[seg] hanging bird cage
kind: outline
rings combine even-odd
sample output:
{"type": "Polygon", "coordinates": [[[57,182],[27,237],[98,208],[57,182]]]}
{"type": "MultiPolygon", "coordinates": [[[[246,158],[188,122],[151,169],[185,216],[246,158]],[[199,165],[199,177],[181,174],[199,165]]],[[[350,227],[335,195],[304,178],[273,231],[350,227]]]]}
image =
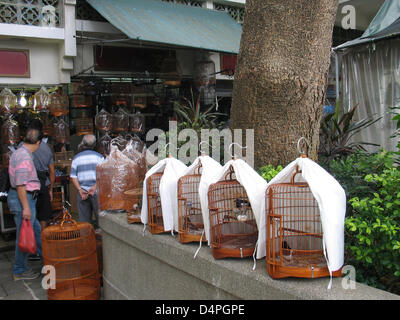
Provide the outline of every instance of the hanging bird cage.
{"type": "Polygon", "coordinates": [[[10,145],[17,144],[20,140],[20,131],[18,123],[15,120],[9,119],[8,120],[4,122],[1,128],[1,134],[2,140],[5,145],[10,145]]]}
{"type": "Polygon", "coordinates": [[[163,175],[163,171],[161,172],[157,172],[150,176],[147,180],[147,194],[148,216],[148,225],[149,229],[152,234],[159,234],[165,232],[164,227],[162,211],[161,205],[160,188],[160,182],[163,175]]]}
{"type": "Polygon", "coordinates": [[[98,266],[95,232],[91,224],[84,222],[74,222],[66,209],[61,223],[47,227],[42,232],[42,241],[43,259],[44,265],[54,266],[55,270],[55,287],[47,289],[48,300],[97,300],[100,296],[100,284],[98,266]]]}
{"type": "MultiPolygon", "coordinates": [[[[309,278],[325,277],[330,275],[324,254],[323,241],[323,235],[320,212],[318,203],[313,195],[307,182],[295,182],[295,176],[302,173],[297,165],[289,183],[276,183],[269,186],[266,192],[267,224],[267,271],[272,278],[298,277],[309,278]]],[[[341,276],[341,270],[333,273],[333,276],[341,276]]]]}
{"type": "Polygon", "coordinates": [[[89,134],[93,134],[93,120],[90,118],[83,117],[75,120],[76,122],[76,132],[77,136],[79,136],[89,134]]]}
{"type": "Polygon", "coordinates": [[[179,239],[181,243],[196,242],[200,241],[204,230],[204,226],[199,193],[199,186],[201,178],[202,165],[200,161],[194,169],[193,174],[183,175],[178,181],[178,227],[179,239]]]}
{"type": "Polygon", "coordinates": [[[54,92],[53,91],[50,95],[50,111],[52,115],[57,117],[61,116],[66,115],[69,113],[69,103],[68,96],[54,92]]]}
{"type": "Polygon", "coordinates": [[[253,255],[258,236],[258,230],[255,218],[248,196],[244,187],[236,180],[234,171],[231,165],[228,171],[223,179],[209,186],[208,193],[211,245],[213,257],[217,259],[228,257],[240,257],[242,258],[253,255]]]}
{"type": "Polygon", "coordinates": [[[98,140],[97,147],[97,151],[105,157],[109,155],[110,154],[111,142],[112,139],[107,132],[98,140]]]}
{"type": "Polygon", "coordinates": [[[145,130],[145,118],[144,114],[138,112],[130,115],[129,123],[130,131],[136,133],[143,133],[145,130]]]}
{"type": "Polygon", "coordinates": [[[121,132],[127,132],[129,129],[129,116],[121,107],[117,112],[112,115],[113,119],[113,123],[112,128],[113,131],[118,133],[121,132]]]}
{"type": "Polygon", "coordinates": [[[92,100],[91,96],[88,95],[88,96],[81,94],[76,94],[78,95],[74,95],[72,99],[72,106],[75,108],[87,108],[92,106],[92,100]]]}
{"type": "Polygon", "coordinates": [[[54,139],[57,143],[61,143],[64,144],[68,142],[69,142],[70,136],[70,131],[69,126],[66,122],[61,119],[53,124],[53,135],[54,139]]]}
{"type": "Polygon", "coordinates": [[[52,119],[49,113],[47,112],[41,112],[39,116],[42,122],[43,126],[43,127],[42,131],[44,136],[52,136],[53,130],[53,125],[52,119]]]}
{"type": "Polygon", "coordinates": [[[97,130],[102,131],[108,132],[112,130],[113,122],[113,118],[111,114],[109,113],[104,109],[103,109],[96,115],[95,120],[95,125],[97,130]]]}
{"type": "Polygon", "coordinates": [[[175,54],[171,54],[170,50],[169,54],[163,61],[160,68],[160,72],[163,76],[164,77],[163,84],[165,86],[180,86],[181,83],[182,73],[180,65],[177,59],[175,54]]]}
{"type": "Polygon", "coordinates": [[[18,108],[18,104],[17,95],[13,94],[11,90],[7,88],[4,88],[0,93],[0,114],[3,115],[8,115],[8,114],[17,112],[18,108]]]}
{"type": "Polygon", "coordinates": [[[48,110],[50,106],[51,101],[50,100],[50,95],[47,90],[43,87],[41,87],[40,90],[35,93],[33,97],[33,109],[37,111],[39,111],[48,110]]]}

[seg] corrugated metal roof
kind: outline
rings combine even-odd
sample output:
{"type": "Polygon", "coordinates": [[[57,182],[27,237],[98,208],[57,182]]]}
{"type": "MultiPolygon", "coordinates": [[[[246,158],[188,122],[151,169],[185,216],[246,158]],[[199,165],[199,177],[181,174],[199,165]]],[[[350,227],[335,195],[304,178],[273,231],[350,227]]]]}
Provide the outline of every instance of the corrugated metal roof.
{"type": "Polygon", "coordinates": [[[153,0],[88,0],[91,6],[95,8],[99,13],[113,25],[127,35],[129,38],[174,45],[204,49],[212,51],[232,53],[238,53],[239,49],[242,29],[240,24],[233,19],[228,13],[202,8],[153,0]]]}

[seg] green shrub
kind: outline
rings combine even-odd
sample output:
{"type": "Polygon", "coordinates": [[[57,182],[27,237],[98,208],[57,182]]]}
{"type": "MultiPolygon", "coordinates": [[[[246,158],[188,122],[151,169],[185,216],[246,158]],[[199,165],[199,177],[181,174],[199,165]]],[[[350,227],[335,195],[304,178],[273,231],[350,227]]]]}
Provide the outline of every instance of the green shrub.
{"type": "MultiPolygon", "coordinates": [[[[393,153],[382,150],[380,152],[376,153],[355,152],[344,159],[331,161],[327,169],[343,187],[346,193],[347,200],[356,197],[363,198],[373,196],[374,193],[378,191],[378,184],[374,181],[368,181],[364,179],[367,174],[381,174],[386,169],[390,169],[393,167],[395,160],[393,153]]],[[[352,206],[348,205],[348,210],[347,215],[352,215],[352,206]]]]}
{"type": "Polygon", "coordinates": [[[283,168],[281,165],[276,166],[276,167],[270,164],[269,165],[261,167],[260,170],[260,175],[268,182],[272,180],[283,168]]]}
{"type": "Polygon", "coordinates": [[[370,184],[375,184],[378,190],[371,196],[363,198],[355,197],[349,200],[354,211],[352,216],[346,218],[345,224],[346,228],[346,256],[347,264],[352,264],[356,267],[357,273],[357,280],[364,283],[396,293],[400,293],[400,181],[400,170],[396,168],[384,169],[382,174],[369,174],[365,176],[365,181],[370,184]]]}

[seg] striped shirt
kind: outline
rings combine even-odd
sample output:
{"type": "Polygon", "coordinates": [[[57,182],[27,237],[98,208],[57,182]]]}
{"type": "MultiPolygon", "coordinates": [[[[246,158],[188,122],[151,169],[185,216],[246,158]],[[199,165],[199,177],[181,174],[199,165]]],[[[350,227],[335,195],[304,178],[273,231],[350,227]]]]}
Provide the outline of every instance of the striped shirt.
{"type": "Polygon", "coordinates": [[[19,186],[25,185],[27,191],[40,190],[40,184],[34,164],[31,152],[23,145],[12,153],[9,163],[9,174],[11,187],[15,188],[19,186]]]}
{"type": "Polygon", "coordinates": [[[77,178],[81,188],[87,191],[96,183],[96,166],[104,161],[104,159],[102,155],[92,150],[86,150],[76,154],[72,162],[71,167],[70,178],[77,178]]]}

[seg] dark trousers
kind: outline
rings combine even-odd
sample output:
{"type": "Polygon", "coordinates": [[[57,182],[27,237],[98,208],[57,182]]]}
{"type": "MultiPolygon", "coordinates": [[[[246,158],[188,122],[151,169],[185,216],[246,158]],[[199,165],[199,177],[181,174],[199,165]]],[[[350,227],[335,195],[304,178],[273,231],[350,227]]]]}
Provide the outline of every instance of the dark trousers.
{"type": "Polygon", "coordinates": [[[82,199],[79,193],[77,195],[77,202],[79,217],[79,221],[81,222],[85,222],[92,223],[92,216],[94,211],[95,221],[95,225],[97,228],[98,224],[98,196],[96,192],[93,196],[90,196],[90,194],[86,200],[82,200],[82,199]]]}

